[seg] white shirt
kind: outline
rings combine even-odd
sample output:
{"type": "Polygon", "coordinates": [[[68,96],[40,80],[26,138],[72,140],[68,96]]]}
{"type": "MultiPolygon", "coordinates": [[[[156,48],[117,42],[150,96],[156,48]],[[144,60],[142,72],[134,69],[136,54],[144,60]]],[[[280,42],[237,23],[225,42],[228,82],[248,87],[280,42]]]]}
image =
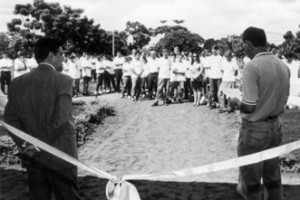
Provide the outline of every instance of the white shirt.
{"type": "Polygon", "coordinates": [[[213,79],[217,79],[222,78],[221,65],[222,59],[223,59],[220,55],[214,56],[216,55],[211,55],[205,59],[205,65],[208,69],[208,77],[213,79]]]}
{"type": "Polygon", "coordinates": [[[77,63],[75,59],[74,62],[70,60],[68,62],[69,72],[69,76],[70,76],[74,79],[80,79],[80,66],[78,65],[78,61],[77,63]]]}
{"type": "Polygon", "coordinates": [[[131,76],[131,63],[129,63],[127,62],[123,64],[122,69],[123,73],[123,77],[127,76],[131,76]]]}
{"type": "Polygon", "coordinates": [[[191,61],[186,61],[188,60],[185,61],[187,70],[185,74],[186,79],[187,78],[191,78],[191,74],[192,75],[190,70],[192,66],[191,63],[191,61]]]}
{"type": "Polygon", "coordinates": [[[171,82],[176,81],[177,81],[181,82],[186,81],[185,75],[187,71],[187,69],[186,62],[184,61],[181,62],[177,61],[173,63],[171,72],[171,76],[170,80],[171,82]],[[174,71],[180,73],[184,73],[182,74],[175,74],[174,71]]]}
{"type": "Polygon", "coordinates": [[[223,70],[222,82],[223,81],[234,81],[236,80],[235,71],[238,70],[238,66],[236,61],[233,58],[229,63],[227,59],[226,59],[227,58],[223,59],[221,66],[221,70],[223,70]]]}
{"type": "MultiPolygon", "coordinates": [[[[133,70],[138,74],[140,74],[143,70],[143,64],[142,62],[135,59],[133,61],[132,59],[131,66],[131,70],[133,70]]],[[[132,78],[137,78],[137,75],[136,74],[132,72],[131,75],[132,78]]]]}
{"type": "Polygon", "coordinates": [[[148,64],[149,73],[157,73],[159,70],[159,59],[155,58],[157,59],[149,58],[148,61],[147,66],[148,64]]]}
{"type": "Polygon", "coordinates": [[[142,62],[142,66],[144,70],[141,76],[141,78],[145,78],[148,77],[149,73],[149,67],[148,63],[142,62]]]}
{"type": "Polygon", "coordinates": [[[115,57],[113,61],[114,67],[115,65],[115,69],[122,69],[122,67],[125,61],[124,62],[124,57],[115,57]]]}
{"type": "Polygon", "coordinates": [[[90,60],[86,59],[88,58],[82,57],[81,56],[80,61],[82,69],[82,76],[85,77],[91,77],[91,65],[90,60]]]}
{"type": "Polygon", "coordinates": [[[37,69],[37,64],[36,60],[32,57],[32,58],[27,59],[27,67],[31,70],[35,69],[36,67],[37,69]]]}
{"type": "Polygon", "coordinates": [[[4,58],[0,59],[0,70],[3,71],[10,71],[12,69],[13,65],[13,61],[11,59],[7,58],[4,58]]]}
{"type": "Polygon", "coordinates": [[[110,74],[112,75],[115,74],[114,70],[114,66],[113,62],[112,62],[109,60],[103,60],[102,62],[105,67],[106,71],[110,74]]]}
{"type": "Polygon", "coordinates": [[[91,64],[90,65],[92,70],[96,70],[96,65],[98,60],[95,58],[93,58],[89,60],[91,64]]]}
{"type": "Polygon", "coordinates": [[[103,74],[105,71],[106,67],[105,66],[105,62],[104,64],[102,60],[101,62],[97,62],[96,67],[96,73],[99,74],[103,74]]]}
{"type": "Polygon", "coordinates": [[[158,59],[159,61],[159,78],[162,79],[169,79],[171,75],[172,62],[168,57],[167,59],[163,57],[158,59]]]}
{"type": "Polygon", "coordinates": [[[26,59],[17,58],[15,61],[15,65],[14,70],[15,68],[14,74],[14,78],[15,78],[29,72],[29,68],[27,67],[27,63],[26,59]]]}

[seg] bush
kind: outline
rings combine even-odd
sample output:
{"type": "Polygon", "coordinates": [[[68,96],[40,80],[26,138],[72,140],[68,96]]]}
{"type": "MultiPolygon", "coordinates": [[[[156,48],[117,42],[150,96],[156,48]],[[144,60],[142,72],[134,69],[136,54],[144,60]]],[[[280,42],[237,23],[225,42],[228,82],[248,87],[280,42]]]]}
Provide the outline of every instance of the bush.
{"type": "MultiPolygon", "coordinates": [[[[102,103],[101,105],[99,101],[93,101],[89,103],[82,101],[74,101],[73,104],[74,119],[76,131],[77,139],[77,145],[78,147],[84,144],[89,137],[94,131],[97,125],[101,124],[106,116],[112,116],[116,114],[113,108],[107,104],[102,103]]],[[[0,137],[0,166],[16,165],[21,163],[18,148],[10,137],[6,135],[0,137]]]]}

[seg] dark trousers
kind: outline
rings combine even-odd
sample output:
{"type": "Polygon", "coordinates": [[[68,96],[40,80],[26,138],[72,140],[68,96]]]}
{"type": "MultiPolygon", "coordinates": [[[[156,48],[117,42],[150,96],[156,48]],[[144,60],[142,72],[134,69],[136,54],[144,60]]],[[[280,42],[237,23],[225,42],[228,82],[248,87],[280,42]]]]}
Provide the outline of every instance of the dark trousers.
{"type": "Polygon", "coordinates": [[[115,70],[116,84],[116,89],[117,91],[121,91],[121,82],[123,85],[122,81],[122,78],[123,74],[122,69],[117,69],[115,70]]]}
{"type": "Polygon", "coordinates": [[[79,83],[80,85],[80,79],[73,79],[73,95],[78,95],[80,91],[79,83]]]}
{"type": "Polygon", "coordinates": [[[93,79],[95,83],[97,80],[96,69],[92,69],[91,72],[92,79],[93,79]]]}
{"type": "Polygon", "coordinates": [[[104,81],[104,75],[105,77],[104,73],[100,73],[102,74],[98,74],[98,80],[96,88],[96,91],[100,90],[99,89],[100,87],[101,91],[103,89],[104,81]]]}
{"type": "Polygon", "coordinates": [[[218,93],[219,87],[222,81],[221,77],[220,79],[214,79],[210,78],[209,80],[210,88],[210,95],[212,103],[218,102],[218,93]]]}
{"type": "Polygon", "coordinates": [[[127,95],[130,96],[131,94],[131,85],[132,85],[131,81],[131,77],[130,76],[126,76],[124,77],[123,78],[123,86],[122,95],[126,95],[125,94],[127,91],[127,95]]]}
{"type": "MultiPolygon", "coordinates": [[[[282,193],[281,176],[279,162],[279,157],[271,159],[250,165],[244,166],[239,168],[239,181],[237,189],[239,193],[243,196],[248,200],[255,200],[262,199],[260,193],[261,179],[263,180],[263,184],[265,189],[265,200],[282,200],[282,193]]],[[[241,126],[239,135],[238,148],[238,157],[243,156],[259,152],[261,151],[279,146],[281,144],[282,138],[281,126],[278,118],[256,122],[250,122],[243,120],[241,126]]]]}
{"type": "Polygon", "coordinates": [[[105,81],[107,89],[111,90],[111,84],[116,92],[115,76],[114,74],[109,74],[107,71],[104,76],[105,76],[105,81]]]}
{"type": "Polygon", "coordinates": [[[184,83],[184,87],[185,99],[189,99],[191,97],[189,96],[193,94],[193,90],[191,86],[191,80],[190,78],[186,78],[186,81],[184,83]]]}
{"type": "Polygon", "coordinates": [[[9,88],[11,81],[11,72],[9,71],[2,71],[1,74],[1,82],[0,80],[1,84],[1,89],[4,94],[7,94],[7,91],[5,91],[5,85],[7,85],[7,89],[9,88]]]}
{"type": "Polygon", "coordinates": [[[54,170],[50,169],[46,166],[32,162],[26,167],[28,176],[28,183],[30,192],[31,200],[50,200],[53,192],[57,200],[82,200],[78,193],[77,172],[77,168],[75,167],[66,169],[58,170],[54,170]]]}
{"type": "Polygon", "coordinates": [[[88,95],[89,91],[88,92],[89,88],[89,83],[91,78],[86,76],[87,77],[83,77],[83,93],[84,95],[88,95]]]}
{"type": "Polygon", "coordinates": [[[149,94],[149,98],[153,98],[153,95],[155,98],[157,91],[158,77],[158,73],[150,73],[148,77],[148,86],[149,94]],[[154,91],[154,96],[153,93],[153,89],[154,91]]]}
{"type": "Polygon", "coordinates": [[[142,77],[141,86],[142,94],[145,95],[146,95],[146,88],[148,88],[148,77],[144,77],[143,79],[142,77]]]}

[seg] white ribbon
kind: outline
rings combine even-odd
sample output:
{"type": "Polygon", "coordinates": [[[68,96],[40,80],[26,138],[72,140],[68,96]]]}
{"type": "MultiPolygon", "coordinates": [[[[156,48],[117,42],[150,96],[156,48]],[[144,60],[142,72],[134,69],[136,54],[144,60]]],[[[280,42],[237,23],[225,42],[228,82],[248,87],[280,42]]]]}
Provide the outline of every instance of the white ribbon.
{"type": "Polygon", "coordinates": [[[125,175],[119,179],[115,176],[91,166],[87,165],[83,163],[63,152],[21,131],[5,123],[0,120],[0,123],[10,132],[20,138],[59,158],[72,164],[83,169],[95,174],[101,178],[105,178],[110,180],[106,187],[106,195],[109,200],[140,200],[138,192],[134,185],[133,185],[125,180],[159,180],[161,181],[170,179],[175,180],[180,178],[198,175],[206,173],[214,172],[228,169],[235,168],[260,162],[266,160],[271,159],[290,152],[300,148],[300,140],[287,144],[260,152],[253,154],[206,165],[169,172],[164,173],[152,174],[139,174],[125,175]]]}

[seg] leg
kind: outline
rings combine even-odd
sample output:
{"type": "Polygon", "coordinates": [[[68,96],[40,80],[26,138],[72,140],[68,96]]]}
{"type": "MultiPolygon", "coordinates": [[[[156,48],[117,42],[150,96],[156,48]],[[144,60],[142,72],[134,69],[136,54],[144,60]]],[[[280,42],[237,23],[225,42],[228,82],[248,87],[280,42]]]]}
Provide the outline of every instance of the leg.
{"type": "Polygon", "coordinates": [[[57,199],[62,200],[81,200],[81,198],[78,193],[77,171],[77,170],[75,167],[70,169],[65,169],[57,171],[50,171],[48,175],[50,180],[53,187],[54,193],[57,199]]]}
{"type": "Polygon", "coordinates": [[[51,194],[52,190],[50,182],[49,182],[46,170],[38,165],[35,165],[33,162],[29,165],[31,166],[26,167],[28,176],[28,183],[30,194],[31,200],[50,200],[51,198],[51,194]]]}

